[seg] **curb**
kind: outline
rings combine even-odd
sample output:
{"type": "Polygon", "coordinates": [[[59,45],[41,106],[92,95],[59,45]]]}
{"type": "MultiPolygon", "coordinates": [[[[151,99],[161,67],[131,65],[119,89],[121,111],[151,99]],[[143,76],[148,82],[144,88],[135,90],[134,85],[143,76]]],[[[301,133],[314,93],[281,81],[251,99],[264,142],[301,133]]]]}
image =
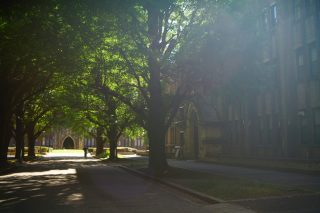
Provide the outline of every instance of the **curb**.
{"type": "Polygon", "coordinates": [[[198,192],[193,190],[174,183],[162,180],[162,179],[151,176],[139,171],[132,169],[129,168],[125,166],[120,165],[116,167],[118,167],[129,172],[140,176],[146,179],[150,179],[151,180],[162,184],[168,186],[177,190],[193,196],[196,197],[201,200],[211,204],[226,203],[228,203],[227,202],[221,199],[213,197],[203,193],[198,192]]]}

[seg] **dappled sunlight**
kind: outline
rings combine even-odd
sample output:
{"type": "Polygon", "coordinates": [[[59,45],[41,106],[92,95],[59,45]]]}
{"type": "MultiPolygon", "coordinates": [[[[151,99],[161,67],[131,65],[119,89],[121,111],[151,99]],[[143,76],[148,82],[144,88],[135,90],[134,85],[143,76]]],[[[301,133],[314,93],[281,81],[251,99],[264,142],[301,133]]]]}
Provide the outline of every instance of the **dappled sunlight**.
{"type": "Polygon", "coordinates": [[[56,160],[52,160],[52,162],[95,162],[100,161],[99,159],[95,159],[91,158],[93,159],[66,159],[56,160]]]}
{"type": "Polygon", "coordinates": [[[142,156],[135,154],[125,154],[127,155],[118,154],[118,158],[139,158],[142,156]]]}
{"type": "Polygon", "coordinates": [[[49,208],[56,208],[56,206],[69,206],[78,205],[84,202],[84,195],[78,180],[77,168],[87,168],[107,165],[101,164],[99,159],[91,158],[93,157],[84,158],[82,150],[60,150],[56,156],[47,156],[37,161],[27,161],[20,165],[18,170],[14,173],[4,175],[0,176],[0,211],[13,208],[17,208],[23,210],[27,205],[37,206],[38,210],[46,210],[49,208]]]}
{"type": "Polygon", "coordinates": [[[67,201],[77,201],[83,199],[83,195],[80,193],[76,193],[72,194],[67,197],[67,201]]]}
{"type": "MultiPolygon", "coordinates": [[[[71,157],[84,158],[84,152],[83,150],[71,149],[57,149],[59,150],[54,150],[51,152],[50,152],[43,156],[45,158],[65,157],[67,158],[71,157]]],[[[87,156],[89,158],[91,158],[92,157],[90,153],[88,153],[87,156]]]]}

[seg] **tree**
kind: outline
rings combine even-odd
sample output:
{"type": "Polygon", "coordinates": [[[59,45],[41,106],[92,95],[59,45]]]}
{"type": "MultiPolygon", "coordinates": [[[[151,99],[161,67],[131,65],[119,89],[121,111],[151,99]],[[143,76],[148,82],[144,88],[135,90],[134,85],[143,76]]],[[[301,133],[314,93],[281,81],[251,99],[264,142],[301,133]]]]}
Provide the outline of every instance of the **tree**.
{"type": "Polygon", "coordinates": [[[20,162],[22,161],[24,152],[24,142],[25,128],[23,118],[24,120],[24,103],[22,102],[16,107],[15,116],[15,121],[14,136],[16,143],[16,149],[15,158],[20,162]]]}
{"type": "MultiPolygon", "coordinates": [[[[104,84],[109,84],[107,76],[109,75],[108,70],[103,69],[104,65],[103,61],[100,57],[108,57],[109,53],[105,53],[105,55],[99,54],[99,58],[97,54],[92,56],[87,55],[87,66],[83,68],[82,77],[78,77],[78,81],[73,83],[73,87],[70,91],[81,91],[81,96],[74,97],[72,106],[70,106],[82,114],[84,118],[91,122],[95,129],[94,133],[96,138],[97,148],[96,154],[98,155],[102,153],[103,149],[103,145],[105,142],[104,137],[105,135],[110,145],[110,159],[113,160],[117,158],[117,143],[120,137],[126,129],[137,129],[135,117],[133,115],[132,111],[123,103],[114,97],[103,92],[99,85],[104,84]]],[[[99,52],[98,50],[94,50],[94,52],[99,52]]],[[[71,93],[69,97],[72,97],[71,93]]]]}
{"type": "Polygon", "coordinates": [[[99,86],[104,92],[104,93],[115,97],[127,105],[136,114],[137,119],[146,130],[148,135],[150,146],[149,167],[154,174],[159,175],[163,174],[167,169],[167,163],[165,155],[165,135],[168,128],[181,103],[191,90],[192,81],[194,73],[183,70],[176,64],[175,57],[181,46],[189,40],[189,36],[193,29],[201,29],[201,25],[205,22],[204,12],[204,8],[213,5],[206,1],[181,1],[177,0],[155,1],[142,1],[127,2],[121,4],[121,9],[117,8],[116,11],[121,10],[120,15],[116,17],[117,27],[118,25],[117,34],[106,40],[105,49],[113,54],[110,58],[117,63],[109,63],[109,74],[107,78],[114,79],[113,83],[101,84],[99,86]]]}
{"type": "Polygon", "coordinates": [[[25,116],[24,114],[25,127],[28,140],[28,158],[35,158],[35,142],[38,137],[53,124],[55,117],[54,118],[56,107],[57,107],[53,101],[51,95],[50,97],[48,92],[47,94],[43,94],[35,99],[27,102],[25,108],[25,116]]]}
{"type": "Polygon", "coordinates": [[[9,141],[12,135],[11,130],[13,115],[16,110],[16,107],[33,95],[38,89],[44,88],[53,75],[62,71],[71,72],[76,68],[76,57],[72,58],[80,52],[76,50],[74,35],[62,16],[63,11],[58,1],[45,2],[31,1],[27,3],[23,1],[15,1],[5,4],[0,10],[0,32],[1,36],[0,51],[0,96],[2,100],[0,102],[0,163],[6,163],[9,141]]]}

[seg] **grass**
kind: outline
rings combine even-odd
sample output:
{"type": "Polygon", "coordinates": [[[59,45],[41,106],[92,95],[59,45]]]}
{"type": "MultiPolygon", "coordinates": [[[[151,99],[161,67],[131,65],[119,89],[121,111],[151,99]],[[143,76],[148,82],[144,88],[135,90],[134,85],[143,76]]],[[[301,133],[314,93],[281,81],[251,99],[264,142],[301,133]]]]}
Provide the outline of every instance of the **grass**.
{"type": "Polygon", "coordinates": [[[291,195],[299,193],[306,193],[307,191],[299,189],[284,187],[257,181],[253,181],[248,179],[218,175],[192,171],[176,168],[170,168],[168,175],[164,179],[172,182],[186,187],[209,195],[215,197],[226,200],[231,200],[244,199],[264,197],[274,196],[278,196],[291,195]]]}
{"type": "Polygon", "coordinates": [[[135,159],[125,158],[121,158],[118,156],[119,158],[112,161],[108,159],[106,159],[102,160],[106,163],[113,163],[120,164],[127,167],[134,169],[139,169],[146,168],[148,165],[148,160],[146,159],[135,159]]]}
{"type": "Polygon", "coordinates": [[[239,166],[251,167],[262,168],[279,170],[288,171],[295,171],[300,172],[311,173],[320,174],[320,162],[318,161],[305,161],[285,160],[281,160],[259,159],[255,159],[237,158],[219,157],[221,158],[207,159],[203,161],[207,162],[230,165],[239,166]]]}
{"type": "MultiPolygon", "coordinates": [[[[266,197],[275,196],[286,196],[304,193],[307,193],[308,191],[296,188],[292,188],[288,187],[275,185],[259,181],[253,181],[250,179],[233,177],[225,176],[193,171],[172,167],[170,167],[168,172],[162,179],[191,189],[205,194],[225,200],[232,200],[245,199],[266,197]]],[[[148,172],[147,168],[148,162],[146,159],[142,160],[122,159],[117,162],[123,165],[146,173],[148,172]]]]}

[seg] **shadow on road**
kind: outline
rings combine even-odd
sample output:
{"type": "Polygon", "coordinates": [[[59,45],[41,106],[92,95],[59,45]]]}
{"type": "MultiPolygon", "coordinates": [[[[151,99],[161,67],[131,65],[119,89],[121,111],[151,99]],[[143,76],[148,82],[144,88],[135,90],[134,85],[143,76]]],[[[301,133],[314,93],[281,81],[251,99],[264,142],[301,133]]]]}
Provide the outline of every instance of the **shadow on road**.
{"type": "Polygon", "coordinates": [[[30,171],[17,173],[0,177],[0,207],[0,212],[28,212],[31,210],[38,212],[42,211],[47,212],[57,212],[63,206],[70,210],[82,200],[82,195],[74,169],[60,169],[56,170],[49,170],[40,172],[30,171]]]}

